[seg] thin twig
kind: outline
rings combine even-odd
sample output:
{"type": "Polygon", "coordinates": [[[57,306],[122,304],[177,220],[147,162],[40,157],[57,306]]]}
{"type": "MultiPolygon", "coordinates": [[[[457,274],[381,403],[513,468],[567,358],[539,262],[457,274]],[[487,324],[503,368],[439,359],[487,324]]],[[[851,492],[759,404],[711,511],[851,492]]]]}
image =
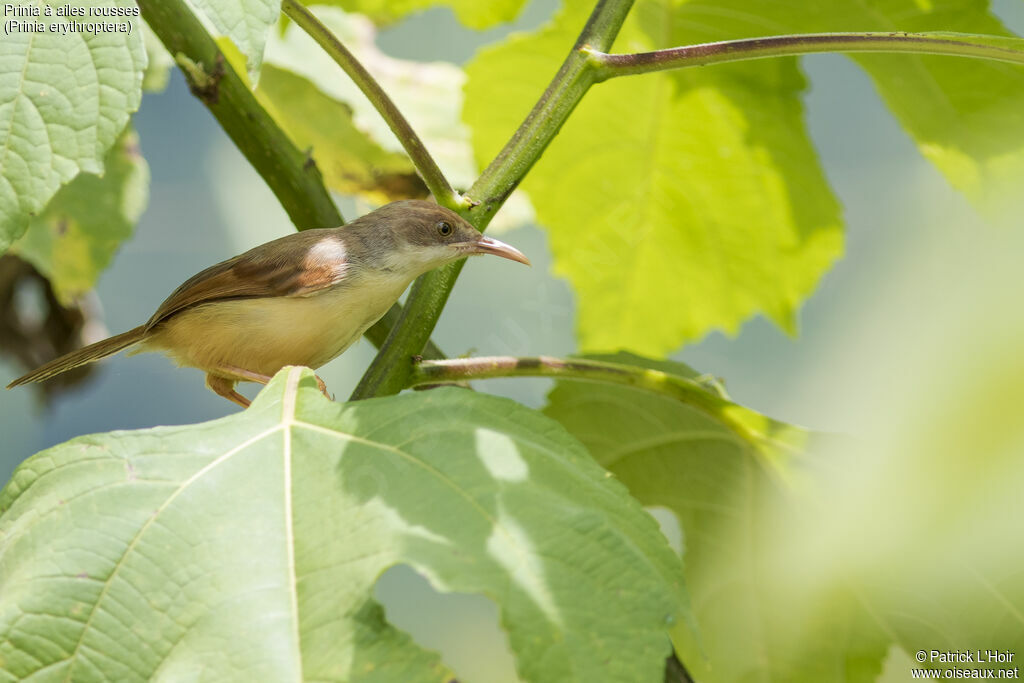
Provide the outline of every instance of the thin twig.
{"type": "Polygon", "coordinates": [[[716,412],[733,403],[710,391],[697,381],[655,370],[628,365],[587,359],[567,359],[545,356],[528,357],[492,356],[438,360],[419,360],[414,363],[408,385],[436,384],[448,382],[513,377],[546,377],[622,385],[644,390],[679,400],[708,412],[716,412]]]}
{"type": "Polygon", "coordinates": [[[282,10],[317,42],[333,60],[337,63],[364,94],[382,117],[401,143],[438,204],[454,209],[466,208],[463,201],[454,190],[408,121],[376,80],[334,34],[307,9],[296,0],[282,0],[282,10]]]}
{"type": "Polygon", "coordinates": [[[588,51],[596,67],[596,80],[603,81],[615,77],[688,67],[746,60],[819,53],[854,53],[861,52],[945,55],[987,59],[1024,64],[1024,39],[968,34],[887,32],[858,32],[854,33],[819,33],[775,36],[723,41],[631,54],[609,54],[593,49],[588,51]]]}
{"type": "Polygon", "coordinates": [[[769,445],[781,452],[793,452],[793,447],[776,439],[773,432],[786,430],[790,427],[741,407],[698,381],[656,370],[629,365],[588,359],[564,359],[544,356],[530,357],[496,356],[488,357],[414,361],[407,387],[484,379],[515,377],[544,377],[625,386],[670,398],[702,412],[725,425],[749,443],[756,446],[769,445]],[[749,420],[750,415],[758,415],[758,421],[749,420]]]}
{"type": "Polygon", "coordinates": [[[530,169],[553,139],[576,106],[594,82],[595,66],[589,57],[595,51],[604,51],[611,47],[632,5],[633,0],[601,0],[596,6],[574,45],[555,76],[521,125],[468,191],[467,195],[479,204],[488,218],[496,212],[530,169]]]}

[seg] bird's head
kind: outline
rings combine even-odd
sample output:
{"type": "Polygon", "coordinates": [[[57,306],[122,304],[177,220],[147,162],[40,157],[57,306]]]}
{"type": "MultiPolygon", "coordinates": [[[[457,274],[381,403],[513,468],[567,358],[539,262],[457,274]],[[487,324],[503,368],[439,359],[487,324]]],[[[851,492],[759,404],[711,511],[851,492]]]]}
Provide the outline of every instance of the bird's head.
{"type": "Polygon", "coordinates": [[[481,254],[491,254],[529,265],[529,261],[520,251],[509,245],[482,234],[455,212],[428,201],[418,200],[395,201],[348,225],[353,228],[357,223],[365,223],[361,232],[367,241],[380,240],[375,250],[382,258],[378,266],[389,270],[409,272],[415,276],[464,257],[481,254]]]}

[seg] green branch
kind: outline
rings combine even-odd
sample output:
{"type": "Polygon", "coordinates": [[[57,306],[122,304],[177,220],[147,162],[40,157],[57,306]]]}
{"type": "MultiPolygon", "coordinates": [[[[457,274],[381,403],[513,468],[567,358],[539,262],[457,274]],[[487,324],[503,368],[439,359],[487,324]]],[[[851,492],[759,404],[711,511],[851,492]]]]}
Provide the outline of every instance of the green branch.
{"type": "Polygon", "coordinates": [[[741,418],[745,411],[729,400],[711,391],[698,381],[647,368],[608,362],[584,359],[562,359],[544,356],[527,357],[497,356],[489,357],[416,361],[412,363],[407,387],[486,379],[514,377],[542,377],[620,385],[642,390],[672,399],[703,412],[721,422],[751,443],[763,442],[771,438],[759,432],[741,418]]]}
{"type": "Polygon", "coordinates": [[[348,400],[355,400],[397,394],[403,389],[412,367],[413,359],[418,356],[431,357],[424,345],[432,333],[438,317],[446,303],[454,283],[465,262],[461,260],[430,272],[420,277],[413,283],[405,305],[376,356],[367,369],[348,400]]]}
{"type": "Polygon", "coordinates": [[[527,357],[494,356],[486,357],[415,361],[412,365],[407,387],[474,380],[515,377],[543,377],[559,379],[569,379],[627,386],[669,397],[710,412],[732,405],[729,401],[710,392],[700,382],[655,370],[610,362],[582,359],[564,359],[546,356],[527,357]]]}
{"type": "Polygon", "coordinates": [[[463,208],[467,206],[454,190],[408,121],[374,78],[330,30],[325,26],[307,9],[296,0],[282,0],[282,10],[319,44],[324,51],[337,63],[364,94],[382,117],[401,143],[438,204],[453,209],[463,208]]]}
{"type": "Polygon", "coordinates": [[[857,33],[825,33],[775,36],[715,42],[632,54],[607,54],[598,50],[589,50],[595,69],[596,80],[601,81],[616,77],[673,69],[763,58],[820,53],[851,53],[860,52],[944,55],[979,58],[1024,64],[1024,39],[997,36],[951,33],[861,32],[857,33]]]}
{"type": "Polygon", "coordinates": [[[513,136],[466,193],[480,207],[488,222],[545,150],[595,80],[595,70],[590,58],[592,51],[609,49],[620,29],[632,5],[632,0],[601,0],[595,8],[579,37],[554,78],[513,136]]]}
{"type": "MultiPolygon", "coordinates": [[[[554,138],[572,111],[595,80],[589,49],[609,49],[632,5],[632,0],[601,0],[596,6],[573,48],[540,99],[498,156],[493,160],[466,194],[474,207],[461,213],[482,232],[500,207],[554,138]]],[[[413,287],[399,322],[351,396],[352,400],[376,396],[396,394],[408,385],[413,356],[418,355],[432,332],[465,262],[461,261],[423,275],[413,287]]]]}
{"type": "MultiPolygon", "coordinates": [[[[184,0],[137,0],[142,15],[178,63],[193,93],[210,111],[233,142],[269,186],[297,229],[337,227],[345,222],[328,193],[319,170],[308,154],[298,149],[257,100],[240,76],[231,68],[222,52],[184,0]]],[[[401,315],[401,307],[396,305],[364,335],[379,348],[401,315]]],[[[444,353],[428,339],[422,354],[432,358],[444,358],[444,353]]]]}

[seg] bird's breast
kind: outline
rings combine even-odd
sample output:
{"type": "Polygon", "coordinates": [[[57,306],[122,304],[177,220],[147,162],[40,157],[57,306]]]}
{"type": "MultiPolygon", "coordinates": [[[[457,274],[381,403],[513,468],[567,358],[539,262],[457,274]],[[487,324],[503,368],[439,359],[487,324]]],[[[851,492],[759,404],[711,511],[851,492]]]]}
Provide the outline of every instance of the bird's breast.
{"type": "Polygon", "coordinates": [[[227,365],[270,376],[286,365],[303,365],[317,369],[344,351],[390,308],[409,284],[410,279],[385,273],[374,273],[353,283],[345,283],[305,296],[253,298],[218,301],[200,305],[175,315],[158,327],[144,343],[145,348],[165,352],[179,364],[216,372],[217,367],[227,365]]]}

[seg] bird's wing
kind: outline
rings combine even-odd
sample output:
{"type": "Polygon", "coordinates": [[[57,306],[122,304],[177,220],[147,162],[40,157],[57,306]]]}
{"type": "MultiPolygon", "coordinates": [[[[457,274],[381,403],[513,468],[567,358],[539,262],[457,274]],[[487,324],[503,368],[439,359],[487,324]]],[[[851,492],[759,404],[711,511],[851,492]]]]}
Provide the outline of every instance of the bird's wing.
{"type": "Polygon", "coordinates": [[[259,246],[249,251],[205,269],[182,284],[162,303],[144,327],[148,330],[178,313],[199,305],[227,299],[299,296],[307,295],[336,284],[342,279],[347,268],[344,243],[335,230],[309,230],[287,236],[259,246]]]}

